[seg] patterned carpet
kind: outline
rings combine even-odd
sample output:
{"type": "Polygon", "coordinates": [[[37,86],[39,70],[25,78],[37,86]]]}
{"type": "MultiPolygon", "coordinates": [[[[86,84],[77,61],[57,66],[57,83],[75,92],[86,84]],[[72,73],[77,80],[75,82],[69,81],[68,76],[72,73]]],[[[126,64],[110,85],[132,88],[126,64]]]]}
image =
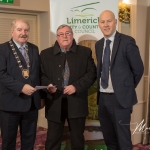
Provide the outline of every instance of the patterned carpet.
{"type": "MultiPolygon", "coordinates": [[[[46,129],[42,127],[37,127],[37,132],[36,139],[35,143],[34,150],[45,150],[45,141],[46,137],[47,129],[46,129]]],[[[105,145],[103,140],[98,140],[94,141],[86,141],[85,144],[85,150],[107,150],[106,146],[105,145]]],[[[68,139],[65,135],[63,138],[61,149],[62,150],[68,150],[72,149],[70,147],[70,142],[69,137],[68,139]]],[[[147,145],[137,144],[133,146],[133,150],[150,150],[150,145],[147,145]]],[[[18,134],[16,143],[16,150],[20,150],[20,136],[18,132],[18,134]]],[[[1,137],[0,140],[0,150],[2,150],[1,147],[1,137]]]]}
{"type": "Polygon", "coordinates": [[[134,145],[132,150],[150,150],[150,145],[147,145],[138,144],[134,145]]]}

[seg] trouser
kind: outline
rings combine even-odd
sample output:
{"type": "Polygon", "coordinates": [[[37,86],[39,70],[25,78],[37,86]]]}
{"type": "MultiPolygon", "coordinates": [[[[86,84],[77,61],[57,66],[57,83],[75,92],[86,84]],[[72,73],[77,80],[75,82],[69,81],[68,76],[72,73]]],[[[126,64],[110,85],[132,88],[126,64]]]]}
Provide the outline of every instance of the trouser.
{"type": "Polygon", "coordinates": [[[11,112],[1,111],[1,127],[2,145],[2,150],[16,150],[16,140],[18,128],[18,126],[20,127],[21,143],[21,150],[33,150],[36,135],[36,131],[38,114],[38,110],[36,109],[32,109],[27,112],[11,112]]]}
{"type": "Polygon", "coordinates": [[[132,111],[132,107],[128,108],[123,108],[118,102],[116,98],[115,94],[109,94],[101,93],[100,95],[99,102],[98,113],[101,127],[105,142],[107,146],[107,150],[132,150],[131,134],[130,129],[130,120],[132,111]]]}
{"type": "Polygon", "coordinates": [[[67,119],[69,127],[70,132],[71,144],[71,150],[84,150],[84,137],[83,132],[84,134],[85,121],[85,117],[77,118],[68,118],[67,105],[67,99],[63,99],[62,109],[61,122],[61,123],[54,122],[50,120],[48,120],[48,129],[46,143],[45,150],[60,150],[64,127],[65,119],[67,119]]]}

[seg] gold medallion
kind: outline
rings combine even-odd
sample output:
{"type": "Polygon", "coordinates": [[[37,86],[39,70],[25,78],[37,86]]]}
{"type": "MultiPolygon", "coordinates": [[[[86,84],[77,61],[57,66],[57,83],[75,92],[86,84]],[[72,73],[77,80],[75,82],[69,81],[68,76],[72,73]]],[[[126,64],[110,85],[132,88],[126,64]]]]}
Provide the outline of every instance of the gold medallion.
{"type": "Polygon", "coordinates": [[[29,70],[27,69],[23,69],[22,72],[23,77],[26,79],[30,78],[29,77],[29,70]]]}

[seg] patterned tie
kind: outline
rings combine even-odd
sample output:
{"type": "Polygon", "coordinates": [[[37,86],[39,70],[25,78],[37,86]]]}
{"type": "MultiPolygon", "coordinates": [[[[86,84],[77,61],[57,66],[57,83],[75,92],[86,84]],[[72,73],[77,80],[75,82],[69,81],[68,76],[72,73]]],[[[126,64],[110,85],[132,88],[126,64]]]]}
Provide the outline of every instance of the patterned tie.
{"type": "Polygon", "coordinates": [[[25,48],[23,46],[19,48],[21,53],[22,53],[23,56],[25,60],[27,65],[29,65],[29,58],[25,48]]]}
{"type": "Polygon", "coordinates": [[[70,73],[67,60],[66,60],[65,64],[64,73],[64,86],[67,86],[68,84],[70,73]]]}
{"type": "MultiPolygon", "coordinates": [[[[65,63],[64,72],[63,76],[64,82],[63,83],[63,87],[68,85],[69,78],[70,74],[70,72],[67,60],[66,58],[65,63]]],[[[66,54],[65,55],[66,57],[66,54]]]]}
{"type": "Polygon", "coordinates": [[[102,70],[101,81],[101,85],[105,90],[108,86],[109,72],[110,58],[110,44],[111,42],[108,38],[106,41],[106,46],[104,51],[103,60],[102,70]]]}

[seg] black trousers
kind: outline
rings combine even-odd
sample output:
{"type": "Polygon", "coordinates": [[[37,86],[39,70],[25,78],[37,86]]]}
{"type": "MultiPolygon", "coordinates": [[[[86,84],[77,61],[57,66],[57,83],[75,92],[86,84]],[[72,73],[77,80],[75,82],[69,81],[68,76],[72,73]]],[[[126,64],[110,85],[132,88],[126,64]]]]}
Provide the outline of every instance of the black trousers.
{"type": "MultiPolygon", "coordinates": [[[[0,120],[0,135],[1,133],[1,118],[0,120]]],[[[1,109],[0,111],[0,119],[1,117],[1,109]]]]}
{"type": "Polygon", "coordinates": [[[36,131],[38,114],[38,110],[34,108],[32,108],[27,112],[11,112],[1,111],[1,127],[2,145],[2,150],[16,150],[16,140],[18,128],[18,126],[20,127],[21,143],[21,150],[34,150],[34,144],[36,135],[36,131]]]}
{"type": "Polygon", "coordinates": [[[71,144],[71,150],[84,150],[84,134],[83,136],[85,125],[85,117],[77,118],[68,118],[67,105],[67,99],[64,98],[62,101],[63,101],[62,106],[62,112],[61,119],[61,123],[59,123],[48,120],[48,129],[46,142],[45,146],[45,150],[60,150],[64,127],[65,119],[67,119],[69,127],[70,132],[71,144]]]}
{"type": "Polygon", "coordinates": [[[115,94],[107,94],[101,93],[100,95],[98,111],[99,118],[101,127],[105,142],[107,146],[107,150],[132,150],[131,134],[130,129],[130,120],[132,111],[132,107],[128,108],[123,108],[118,102],[116,98],[115,94]]]}

